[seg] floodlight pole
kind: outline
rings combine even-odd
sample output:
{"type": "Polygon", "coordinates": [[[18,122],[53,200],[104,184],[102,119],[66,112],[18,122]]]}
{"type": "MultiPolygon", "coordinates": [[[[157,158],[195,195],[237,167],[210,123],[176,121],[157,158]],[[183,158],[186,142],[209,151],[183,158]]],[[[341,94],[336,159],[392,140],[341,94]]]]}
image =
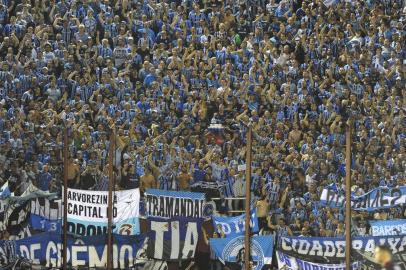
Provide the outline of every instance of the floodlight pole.
{"type": "Polygon", "coordinates": [[[63,199],[64,197],[63,204],[63,257],[63,270],[67,270],[67,217],[67,204],[68,198],[67,200],[68,190],[68,150],[69,152],[68,143],[68,129],[66,126],[64,131],[63,150],[63,199]]]}
{"type": "Polygon", "coordinates": [[[346,130],[346,171],[345,192],[346,196],[345,215],[345,224],[346,228],[345,232],[346,250],[345,248],[346,260],[346,269],[350,270],[351,268],[351,211],[351,131],[352,125],[351,120],[348,120],[346,130]]]}
{"type": "Polygon", "coordinates": [[[252,126],[253,125],[249,124],[247,133],[246,166],[246,185],[245,189],[246,193],[245,198],[245,255],[245,269],[250,269],[250,214],[250,210],[251,192],[250,188],[251,184],[251,176],[252,142],[252,126]]]}
{"type": "Polygon", "coordinates": [[[108,230],[107,253],[107,269],[112,269],[112,260],[113,254],[112,255],[113,250],[112,247],[112,234],[113,212],[113,200],[112,196],[113,196],[114,174],[113,175],[115,148],[115,128],[114,125],[111,131],[110,143],[109,156],[109,166],[108,170],[109,170],[108,193],[108,207],[107,211],[108,221],[108,230]]]}

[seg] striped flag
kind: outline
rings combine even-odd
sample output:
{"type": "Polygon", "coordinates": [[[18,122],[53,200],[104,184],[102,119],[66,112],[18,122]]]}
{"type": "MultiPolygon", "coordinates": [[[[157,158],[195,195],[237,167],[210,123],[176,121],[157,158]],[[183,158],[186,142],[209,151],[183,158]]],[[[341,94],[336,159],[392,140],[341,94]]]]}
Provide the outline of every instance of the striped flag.
{"type": "Polygon", "coordinates": [[[57,200],[50,200],[46,198],[38,198],[31,200],[31,205],[30,210],[31,214],[34,214],[45,218],[48,220],[57,220],[62,219],[63,215],[62,201],[61,199],[57,200]]]}
{"type": "Polygon", "coordinates": [[[168,270],[168,267],[166,262],[165,261],[155,260],[149,260],[148,262],[144,264],[143,269],[158,270],[168,270]]]}

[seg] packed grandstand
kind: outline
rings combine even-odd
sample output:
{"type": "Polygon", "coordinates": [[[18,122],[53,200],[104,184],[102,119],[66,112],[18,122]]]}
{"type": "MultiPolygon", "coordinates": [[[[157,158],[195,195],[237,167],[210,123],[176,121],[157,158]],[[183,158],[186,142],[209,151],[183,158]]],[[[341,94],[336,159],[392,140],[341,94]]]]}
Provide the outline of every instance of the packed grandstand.
{"type": "Polygon", "coordinates": [[[403,0],[170,0],[0,0],[0,269],[63,269],[63,234],[67,232],[67,269],[194,269],[198,270],[245,269],[245,207],[250,206],[250,269],[345,269],[345,245],[351,246],[351,269],[406,269],[406,138],[405,43],[406,9],[403,0]],[[351,129],[351,230],[345,227],[346,132],[351,129]],[[250,180],[251,199],[246,201],[247,129],[252,129],[252,172],[250,180]],[[107,210],[111,198],[113,211],[111,265],[106,265],[109,258],[107,210]],[[351,244],[345,242],[345,234],[351,231],[351,244]],[[109,197],[109,187],[113,189],[113,198],[109,197]],[[65,178],[69,189],[63,190],[65,178]],[[68,214],[64,218],[64,201],[68,214]]]}

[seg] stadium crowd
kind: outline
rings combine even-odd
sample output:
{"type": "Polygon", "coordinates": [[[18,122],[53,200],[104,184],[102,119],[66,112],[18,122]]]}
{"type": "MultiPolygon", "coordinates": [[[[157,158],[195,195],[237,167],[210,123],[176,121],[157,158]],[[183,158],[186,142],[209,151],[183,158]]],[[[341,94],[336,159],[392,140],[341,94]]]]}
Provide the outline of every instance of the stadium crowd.
{"type": "MultiPolygon", "coordinates": [[[[60,192],[63,178],[62,132],[67,128],[70,142],[68,168],[69,186],[83,189],[106,190],[108,181],[108,154],[112,129],[116,133],[114,169],[117,190],[140,187],[142,191],[151,187],[169,190],[190,190],[195,183],[218,183],[221,200],[216,210],[221,214],[240,209],[242,201],[229,202],[228,197],[245,197],[245,161],[247,124],[253,127],[253,172],[251,190],[263,231],[276,231],[278,235],[339,236],[344,234],[344,212],[319,206],[320,193],[323,187],[333,185],[342,190],[345,173],[345,134],[347,119],[352,119],[352,190],[355,195],[361,195],[378,186],[392,187],[406,185],[405,100],[405,4],[403,0],[290,1],[236,0],[143,0],[0,0],[0,185],[7,181],[15,194],[21,194],[31,182],[42,190],[60,192]]],[[[367,234],[367,219],[405,218],[405,208],[397,207],[372,214],[359,212],[353,216],[361,234],[367,234]]]]}

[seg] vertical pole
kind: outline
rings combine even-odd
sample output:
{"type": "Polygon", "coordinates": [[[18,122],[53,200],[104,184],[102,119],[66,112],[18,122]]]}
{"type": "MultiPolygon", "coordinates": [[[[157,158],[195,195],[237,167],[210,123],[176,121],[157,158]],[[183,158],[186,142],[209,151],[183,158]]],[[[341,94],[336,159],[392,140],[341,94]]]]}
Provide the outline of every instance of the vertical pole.
{"type": "Polygon", "coordinates": [[[346,184],[345,182],[346,191],[345,189],[346,195],[345,220],[346,232],[345,236],[346,244],[346,269],[349,270],[351,269],[351,129],[352,127],[350,119],[347,123],[346,138],[346,184]]]}
{"type": "Polygon", "coordinates": [[[112,269],[112,258],[113,256],[112,251],[113,253],[112,246],[112,218],[113,220],[112,213],[113,211],[112,202],[114,178],[113,171],[114,162],[115,146],[115,127],[113,126],[112,128],[110,140],[109,159],[109,173],[108,196],[108,207],[107,211],[108,219],[108,230],[107,263],[107,269],[112,269]]]}
{"type": "Polygon", "coordinates": [[[63,199],[64,197],[63,206],[63,259],[63,270],[67,270],[67,205],[68,183],[68,153],[69,149],[68,144],[68,128],[65,128],[64,132],[63,149],[63,181],[64,179],[63,186],[63,194],[64,192],[63,199]]]}
{"type": "Polygon", "coordinates": [[[245,262],[245,270],[249,270],[250,260],[250,209],[251,193],[250,189],[251,181],[251,169],[252,147],[252,127],[250,123],[248,127],[247,138],[246,163],[246,185],[245,208],[245,262]]]}

